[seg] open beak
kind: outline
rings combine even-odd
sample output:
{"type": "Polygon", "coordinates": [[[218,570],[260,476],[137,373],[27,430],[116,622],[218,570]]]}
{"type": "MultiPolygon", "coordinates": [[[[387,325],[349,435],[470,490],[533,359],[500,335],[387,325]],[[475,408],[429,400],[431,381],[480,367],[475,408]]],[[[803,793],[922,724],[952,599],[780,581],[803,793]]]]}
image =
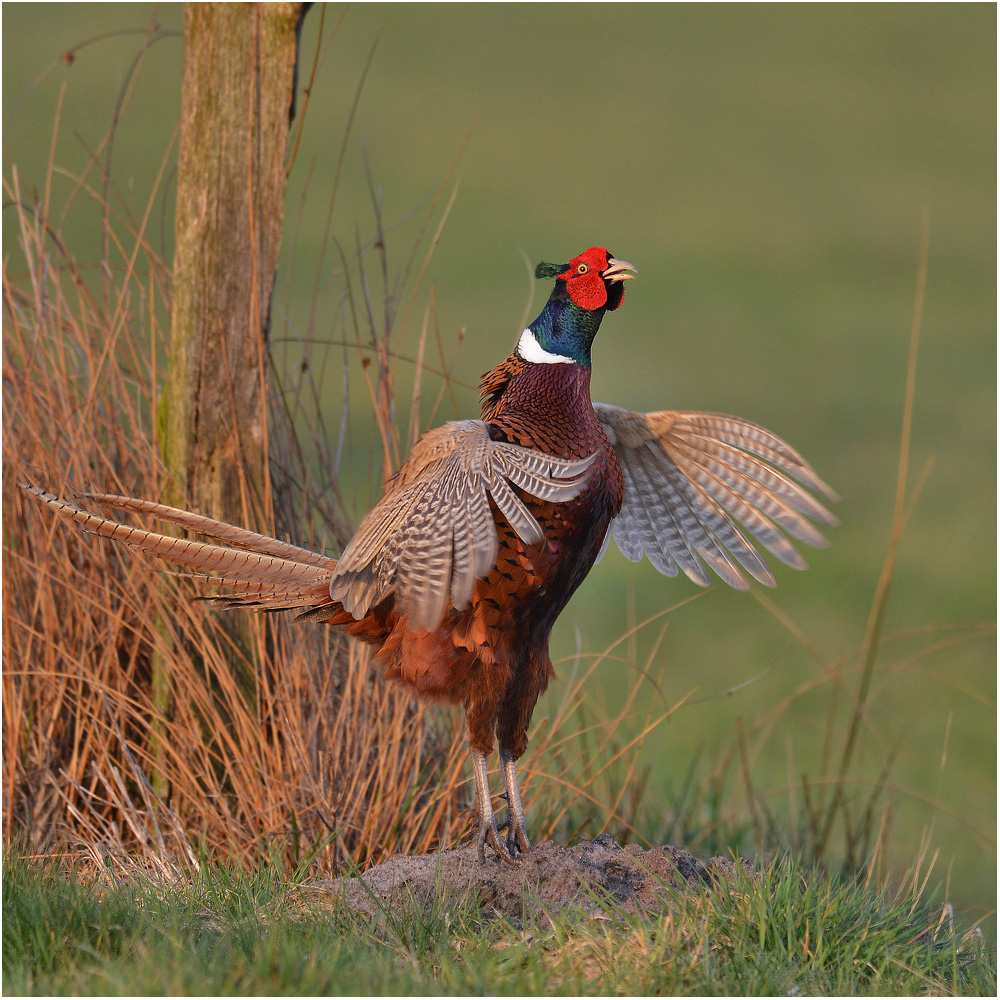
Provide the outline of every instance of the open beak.
{"type": "Polygon", "coordinates": [[[636,269],[631,263],[613,258],[609,258],[608,266],[601,276],[606,280],[619,281],[623,281],[632,279],[636,277],[636,269]]]}

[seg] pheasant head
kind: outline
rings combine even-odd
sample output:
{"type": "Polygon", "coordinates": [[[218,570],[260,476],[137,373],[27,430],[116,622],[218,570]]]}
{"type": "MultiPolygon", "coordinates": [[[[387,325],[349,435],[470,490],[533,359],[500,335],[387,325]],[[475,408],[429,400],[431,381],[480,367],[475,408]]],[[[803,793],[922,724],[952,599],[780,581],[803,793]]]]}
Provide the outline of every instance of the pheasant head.
{"type": "Polygon", "coordinates": [[[618,309],[624,297],[624,281],[635,277],[635,268],[628,262],[615,259],[605,248],[592,247],[565,264],[539,263],[535,271],[536,278],[555,278],[554,288],[541,313],[522,334],[516,351],[524,360],[537,363],[574,363],[587,368],[591,363],[591,346],[606,311],[618,309]]]}

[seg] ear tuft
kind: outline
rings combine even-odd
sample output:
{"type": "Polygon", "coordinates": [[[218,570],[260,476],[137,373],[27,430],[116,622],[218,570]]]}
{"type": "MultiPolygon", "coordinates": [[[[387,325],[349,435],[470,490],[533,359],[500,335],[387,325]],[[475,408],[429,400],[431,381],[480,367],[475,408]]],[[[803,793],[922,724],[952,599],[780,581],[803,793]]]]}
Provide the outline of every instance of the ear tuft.
{"type": "Polygon", "coordinates": [[[542,262],[535,267],[535,279],[555,278],[560,274],[564,265],[560,265],[542,262]]]}

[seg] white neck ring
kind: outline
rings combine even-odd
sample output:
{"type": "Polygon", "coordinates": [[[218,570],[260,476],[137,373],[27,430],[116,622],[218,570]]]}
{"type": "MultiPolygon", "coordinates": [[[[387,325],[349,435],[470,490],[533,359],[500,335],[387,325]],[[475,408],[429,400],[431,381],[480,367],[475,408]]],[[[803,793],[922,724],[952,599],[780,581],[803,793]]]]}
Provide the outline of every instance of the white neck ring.
{"type": "Polygon", "coordinates": [[[565,356],[551,353],[542,348],[531,328],[524,330],[517,344],[516,352],[522,359],[531,363],[542,364],[552,364],[557,363],[570,364],[574,363],[573,359],[565,356]]]}

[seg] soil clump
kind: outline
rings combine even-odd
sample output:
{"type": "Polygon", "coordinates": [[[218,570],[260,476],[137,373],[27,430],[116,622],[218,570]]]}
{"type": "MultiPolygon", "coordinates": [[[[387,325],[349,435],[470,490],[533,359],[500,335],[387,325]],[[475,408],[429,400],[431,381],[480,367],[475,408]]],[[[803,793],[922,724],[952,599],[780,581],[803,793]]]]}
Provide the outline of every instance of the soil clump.
{"type": "MultiPolygon", "coordinates": [[[[484,863],[478,861],[475,845],[426,855],[394,857],[368,870],[361,877],[317,880],[302,888],[330,896],[355,911],[377,919],[412,901],[426,914],[448,906],[449,901],[475,901],[485,916],[495,913],[519,925],[529,900],[548,912],[574,908],[597,918],[617,908],[630,914],[652,914],[664,910],[677,892],[702,892],[721,880],[730,880],[737,868],[732,859],[717,857],[703,863],[682,849],[664,845],[646,850],[635,843],[621,848],[608,833],[568,848],[552,842],[542,842],[513,866],[488,853],[484,863]]],[[[755,872],[751,863],[741,858],[737,864],[746,872],[755,872]]]]}

